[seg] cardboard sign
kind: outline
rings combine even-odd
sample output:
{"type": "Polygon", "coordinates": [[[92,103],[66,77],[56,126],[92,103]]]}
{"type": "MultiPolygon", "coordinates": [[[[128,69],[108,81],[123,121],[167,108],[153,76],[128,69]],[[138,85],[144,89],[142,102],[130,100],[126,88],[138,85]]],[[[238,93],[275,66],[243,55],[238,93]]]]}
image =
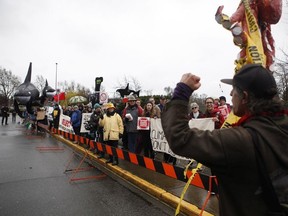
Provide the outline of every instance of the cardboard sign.
{"type": "Polygon", "coordinates": [[[70,133],[74,134],[74,132],[73,128],[71,124],[70,117],[66,115],[60,114],[59,125],[59,130],[60,130],[70,133]]]}
{"type": "Polygon", "coordinates": [[[105,92],[100,92],[99,99],[99,103],[102,104],[108,103],[108,94],[105,92]]]}
{"type": "Polygon", "coordinates": [[[150,118],[148,117],[138,117],[137,124],[137,130],[149,130],[150,128],[150,118]]]}
{"type": "Polygon", "coordinates": [[[82,133],[86,133],[90,132],[90,130],[86,130],[85,128],[85,124],[88,123],[88,122],[90,119],[92,113],[82,113],[82,117],[80,131],[82,133]]]}
{"type": "Polygon", "coordinates": [[[218,106],[218,108],[223,116],[225,120],[226,118],[227,120],[228,114],[229,116],[229,111],[227,105],[222,105],[224,106],[218,106]]]}
{"type": "MultiPolygon", "coordinates": [[[[152,144],[153,149],[154,151],[163,152],[168,154],[179,159],[186,160],[191,160],[191,159],[174,154],[170,148],[168,143],[165,137],[161,122],[161,119],[151,119],[151,131],[150,136],[152,144]]],[[[192,128],[197,128],[203,130],[213,130],[215,125],[211,118],[203,118],[199,119],[194,119],[189,122],[189,127],[192,128]]]]}

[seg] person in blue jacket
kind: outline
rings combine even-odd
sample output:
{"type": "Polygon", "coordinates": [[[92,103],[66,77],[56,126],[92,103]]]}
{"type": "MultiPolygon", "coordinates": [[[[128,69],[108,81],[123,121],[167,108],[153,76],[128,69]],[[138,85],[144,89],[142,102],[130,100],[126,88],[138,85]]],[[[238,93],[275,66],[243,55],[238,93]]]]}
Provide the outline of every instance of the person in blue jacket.
{"type": "Polygon", "coordinates": [[[74,106],[74,110],[71,116],[71,123],[75,134],[79,136],[80,134],[81,120],[82,114],[78,107],[79,106],[74,106]]]}

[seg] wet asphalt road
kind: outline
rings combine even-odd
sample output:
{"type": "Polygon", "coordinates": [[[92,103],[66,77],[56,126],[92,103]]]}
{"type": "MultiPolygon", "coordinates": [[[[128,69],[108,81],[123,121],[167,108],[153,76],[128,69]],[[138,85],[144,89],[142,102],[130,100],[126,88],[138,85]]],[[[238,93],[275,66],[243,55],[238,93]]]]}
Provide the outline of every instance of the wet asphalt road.
{"type": "MultiPolygon", "coordinates": [[[[15,124],[6,126],[0,125],[0,215],[3,216],[9,215],[13,216],[66,215],[119,215],[148,216],[174,215],[174,210],[152,198],[146,194],[129,185],[122,180],[118,181],[108,176],[96,179],[73,182],[68,182],[71,177],[71,172],[64,173],[73,150],[46,134],[45,137],[30,135],[28,131],[21,125],[15,124]],[[41,152],[38,148],[48,146],[63,147],[65,150],[57,151],[47,151],[41,152]]],[[[92,169],[92,170],[79,173],[74,177],[101,176],[104,175],[100,170],[92,169]]],[[[75,168],[79,164],[80,160],[75,156],[68,168],[75,168]]],[[[82,166],[89,166],[85,164],[82,166]]]]}

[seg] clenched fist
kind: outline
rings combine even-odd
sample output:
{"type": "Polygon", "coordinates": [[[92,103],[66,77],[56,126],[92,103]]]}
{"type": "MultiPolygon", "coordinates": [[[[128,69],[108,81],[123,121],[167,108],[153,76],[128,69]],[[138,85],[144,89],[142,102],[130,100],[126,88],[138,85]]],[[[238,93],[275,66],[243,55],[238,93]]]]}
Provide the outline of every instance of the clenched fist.
{"type": "Polygon", "coordinates": [[[197,76],[190,73],[185,73],[187,74],[183,74],[181,80],[179,81],[187,85],[194,91],[201,87],[200,79],[201,78],[197,76]]]}

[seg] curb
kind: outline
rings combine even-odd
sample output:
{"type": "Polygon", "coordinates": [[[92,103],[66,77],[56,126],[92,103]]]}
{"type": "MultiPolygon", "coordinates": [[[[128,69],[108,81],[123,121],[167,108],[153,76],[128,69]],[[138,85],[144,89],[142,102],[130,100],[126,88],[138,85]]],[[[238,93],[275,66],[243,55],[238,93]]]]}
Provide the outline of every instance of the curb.
{"type": "MultiPolygon", "coordinates": [[[[96,162],[103,167],[111,171],[139,188],[152,196],[157,198],[163,202],[176,209],[180,200],[180,198],[154,185],[122,168],[118,166],[113,166],[110,164],[106,164],[104,159],[98,159],[93,153],[82,147],[71,142],[70,140],[66,139],[60,135],[51,133],[49,134],[54,137],[58,140],[66,144],[76,151],[83,154],[87,153],[90,159],[96,162]]],[[[180,210],[182,213],[193,216],[198,216],[201,211],[198,207],[182,199],[180,210]]],[[[202,216],[213,216],[213,214],[203,211],[202,216]]]]}

